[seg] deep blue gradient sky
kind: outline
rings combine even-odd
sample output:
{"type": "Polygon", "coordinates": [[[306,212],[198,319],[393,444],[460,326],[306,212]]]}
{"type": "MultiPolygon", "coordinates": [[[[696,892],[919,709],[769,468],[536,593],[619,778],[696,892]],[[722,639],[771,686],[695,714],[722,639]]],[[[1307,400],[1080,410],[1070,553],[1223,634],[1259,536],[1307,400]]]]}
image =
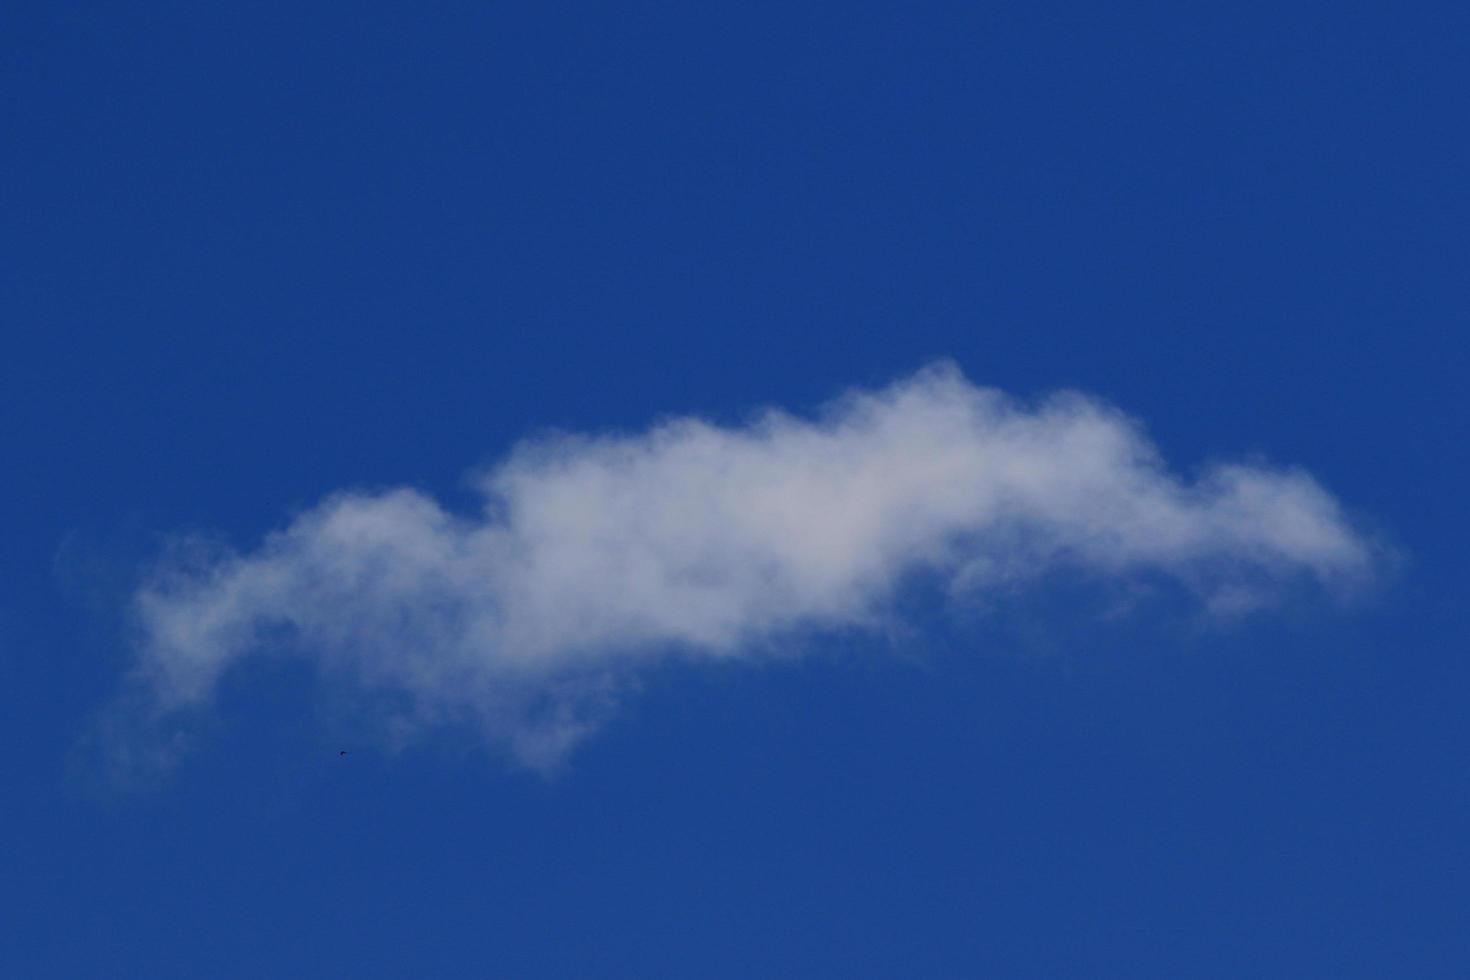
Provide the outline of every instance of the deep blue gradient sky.
{"type": "Polygon", "coordinates": [[[1462,4],[596,4],[15,4],[0,11],[0,461],[0,795],[0,975],[15,977],[1462,977],[1470,967],[1467,745],[1466,356],[1470,15],[1462,4]],[[470,507],[462,476],[537,429],[637,428],[669,412],[733,419],[764,403],[809,410],[848,385],[880,385],[944,355],[977,381],[1027,395],[1076,386],[1139,416],[1176,467],[1250,456],[1303,465],[1405,556],[1396,577],[1348,607],[1318,595],[1224,626],[1183,603],[1105,619],[1076,596],[1041,596],[973,622],[920,597],[905,643],[830,638],[797,662],[667,667],[551,780],[505,767],[453,732],[393,757],[368,745],[336,757],[343,731],[303,665],[265,662],[233,675],[200,747],[155,786],[102,789],[79,744],[129,664],[125,605],[137,576],[171,532],[207,528],[244,547],[334,489],[409,484],[470,507]]]}

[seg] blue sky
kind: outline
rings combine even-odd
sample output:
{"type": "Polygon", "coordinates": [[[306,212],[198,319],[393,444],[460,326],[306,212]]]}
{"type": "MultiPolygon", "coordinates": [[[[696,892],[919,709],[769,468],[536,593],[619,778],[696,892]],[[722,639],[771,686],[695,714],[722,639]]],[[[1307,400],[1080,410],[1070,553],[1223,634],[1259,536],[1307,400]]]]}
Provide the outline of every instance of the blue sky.
{"type": "Polygon", "coordinates": [[[25,977],[386,976],[1462,977],[1467,964],[1466,735],[1465,401],[1467,12],[1452,5],[907,5],[673,4],[237,5],[14,3],[0,13],[5,143],[0,201],[0,499],[8,534],[0,558],[0,974],[25,977]]]}

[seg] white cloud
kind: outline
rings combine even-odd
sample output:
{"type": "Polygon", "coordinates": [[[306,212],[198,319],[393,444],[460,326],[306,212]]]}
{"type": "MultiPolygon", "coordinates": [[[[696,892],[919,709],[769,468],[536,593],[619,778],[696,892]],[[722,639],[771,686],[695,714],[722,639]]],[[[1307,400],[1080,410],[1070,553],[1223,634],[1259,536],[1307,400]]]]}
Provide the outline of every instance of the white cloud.
{"type": "Polygon", "coordinates": [[[1365,580],[1374,561],[1372,548],[1345,522],[1335,501],[1302,471],[1223,465],[1188,483],[1171,474],[1132,421],[1091,399],[1068,393],[1029,409],[941,364],[877,392],[851,392],[809,419],[774,410],[733,429],[682,417],[635,435],[553,437],[522,446],[479,478],[485,510],[473,516],[454,515],[415,489],[337,493],[245,554],[183,549],[135,597],[140,633],[140,677],[160,712],[207,704],[224,670],[264,649],[314,657],[329,682],[383,695],[400,725],[468,720],[527,765],[549,765],[599,720],[638,665],[658,657],[739,657],[797,630],[877,627],[886,621],[899,583],[915,570],[938,573],[956,593],[987,595],[1066,568],[1109,582],[1167,575],[1220,610],[1260,604],[1297,579],[1337,588],[1365,580]]]}

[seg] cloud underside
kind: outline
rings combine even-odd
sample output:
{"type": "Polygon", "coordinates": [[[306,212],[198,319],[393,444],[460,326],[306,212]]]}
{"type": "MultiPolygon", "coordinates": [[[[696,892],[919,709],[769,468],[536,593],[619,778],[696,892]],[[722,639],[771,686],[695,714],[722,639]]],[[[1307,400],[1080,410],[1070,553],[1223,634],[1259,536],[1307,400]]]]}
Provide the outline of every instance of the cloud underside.
{"type": "Polygon", "coordinates": [[[771,410],[736,428],[681,417],[634,435],[547,437],[523,445],[475,480],[485,502],[477,515],[454,514],[413,488],[335,494],[243,554],[181,543],[136,594],[140,686],[158,716],[207,704],[230,666],[255,654],[284,652],[316,660],[325,682],[383,695],[397,730],[468,721],[514,758],[533,767],[550,765],[597,723],[640,666],[662,657],[739,658],[811,630],[881,629],[893,621],[895,596],[918,572],[957,599],[1000,601],[1063,570],[1106,585],[1169,577],[1217,612],[1268,603],[1297,581],[1344,589],[1370,575],[1373,554],[1320,485],[1302,471],[1244,464],[1216,466],[1189,482],[1171,474],[1137,426],[1118,412],[1082,395],[1063,394],[1030,408],[971,382],[943,363],[881,390],[849,393],[810,418],[771,410]]]}

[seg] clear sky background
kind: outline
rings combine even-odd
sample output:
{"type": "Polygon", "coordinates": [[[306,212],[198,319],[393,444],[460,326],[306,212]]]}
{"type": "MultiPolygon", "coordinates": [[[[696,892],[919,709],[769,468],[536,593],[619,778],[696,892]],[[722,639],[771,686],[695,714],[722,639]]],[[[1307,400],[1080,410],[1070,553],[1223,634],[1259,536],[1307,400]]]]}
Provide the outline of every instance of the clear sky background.
{"type": "Polygon", "coordinates": [[[17,3],[0,11],[0,513],[0,974],[15,977],[1463,977],[1470,968],[1467,750],[1466,353],[1470,18],[1462,4],[228,4],[17,3]],[[137,648],[130,603],[143,573],[177,533],[204,530],[243,550],[340,489],[411,485],[459,512],[479,505],[464,478],[539,430],[635,431],[675,413],[737,424],[765,404],[808,413],[848,387],[879,388],[939,358],[1024,399],[1079,388],[1135,416],[1181,475],[1227,458],[1301,465],[1399,558],[1366,594],[1295,588],[1268,609],[1223,621],[1179,591],[1117,609],[1110,589],[1068,583],[970,608],[921,583],[902,597],[902,634],[822,633],[801,640],[805,656],[661,661],[550,777],[517,765],[451,725],[398,748],[356,734],[360,721],[301,658],[253,658],[230,672],[177,766],[121,787],[92,750],[137,648]]]}

